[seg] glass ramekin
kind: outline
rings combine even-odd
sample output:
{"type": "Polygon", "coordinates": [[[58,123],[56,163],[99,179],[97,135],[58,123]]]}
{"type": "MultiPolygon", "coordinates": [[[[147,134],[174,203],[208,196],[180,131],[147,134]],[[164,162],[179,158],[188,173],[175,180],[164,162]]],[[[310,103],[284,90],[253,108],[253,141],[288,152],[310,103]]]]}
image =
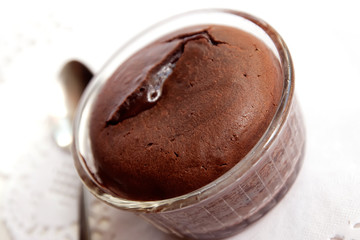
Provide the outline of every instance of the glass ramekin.
{"type": "Polygon", "coordinates": [[[294,78],[293,67],[290,55],[285,43],[276,31],[265,22],[246,13],[232,10],[211,9],[193,11],[173,17],[157,24],[138,35],[117,52],[114,56],[94,78],[85,91],[80,102],[74,124],[74,130],[73,153],[77,170],[83,182],[94,196],[115,207],[121,209],[135,212],[163,231],[174,234],[180,237],[199,239],[217,239],[230,236],[238,232],[262,216],[278,203],[293,183],[302,164],[305,145],[305,133],[301,114],[294,95],[294,78]],[[133,201],[109,194],[97,180],[92,173],[96,172],[89,136],[89,117],[92,106],[99,90],[120,64],[138,50],[160,37],[177,29],[202,24],[213,24],[231,26],[247,31],[261,39],[276,55],[282,67],[284,78],[284,86],[280,103],[273,119],[263,136],[248,154],[235,166],[219,178],[197,190],[184,195],[168,199],[156,201],[133,201]]]}

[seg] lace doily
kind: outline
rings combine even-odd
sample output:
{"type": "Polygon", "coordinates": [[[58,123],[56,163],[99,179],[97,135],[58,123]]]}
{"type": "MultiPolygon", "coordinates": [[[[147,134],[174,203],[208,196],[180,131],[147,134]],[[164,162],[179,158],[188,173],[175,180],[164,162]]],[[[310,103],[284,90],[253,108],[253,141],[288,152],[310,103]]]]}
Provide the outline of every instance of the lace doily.
{"type": "Polygon", "coordinates": [[[78,204],[80,185],[80,181],[74,168],[71,155],[67,152],[59,148],[52,140],[49,129],[45,121],[37,127],[37,135],[33,136],[33,140],[22,153],[17,161],[14,165],[15,170],[12,175],[5,190],[4,199],[4,221],[9,232],[13,239],[45,240],[52,239],[67,240],[77,239],[78,225],[78,204]]]}
{"type": "Polygon", "coordinates": [[[123,240],[132,239],[151,240],[155,239],[160,240],[173,240],[178,239],[173,236],[166,234],[155,228],[152,225],[133,213],[116,209],[107,205],[94,197],[89,193],[85,195],[87,197],[89,210],[89,224],[91,231],[91,240],[123,240]]]}

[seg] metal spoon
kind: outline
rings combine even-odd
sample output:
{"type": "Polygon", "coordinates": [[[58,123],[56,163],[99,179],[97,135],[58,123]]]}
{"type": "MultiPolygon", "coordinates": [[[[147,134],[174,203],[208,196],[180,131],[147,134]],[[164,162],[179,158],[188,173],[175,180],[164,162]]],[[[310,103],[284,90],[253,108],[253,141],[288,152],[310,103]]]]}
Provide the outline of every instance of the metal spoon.
{"type": "Polygon", "coordinates": [[[92,72],[83,64],[78,61],[73,60],[65,64],[61,70],[59,77],[59,83],[63,93],[66,112],[63,116],[57,116],[53,124],[53,137],[56,143],[59,147],[64,148],[69,150],[72,142],[72,123],[74,118],[74,114],[79,100],[85,88],[93,76],[92,72]]]}
{"type": "MultiPolygon", "coordinates": [[[[60,73],[59,82],[63,92],[65,102],[64,102],[67,112],[65,116],[58,118],[54,121],[53,138],[58,146],[69,151],[72,143],[72,124],[76,107],[85,88],[93,76],[92,72],[83,64],[78,61],[73,60],[64,65],[60,73]]],[[[81,186],[79,201],[79,240],[90,240],[89,224],[88,223],[87,202],[84,195],[85,191],[82,185],[81,186]]]]}

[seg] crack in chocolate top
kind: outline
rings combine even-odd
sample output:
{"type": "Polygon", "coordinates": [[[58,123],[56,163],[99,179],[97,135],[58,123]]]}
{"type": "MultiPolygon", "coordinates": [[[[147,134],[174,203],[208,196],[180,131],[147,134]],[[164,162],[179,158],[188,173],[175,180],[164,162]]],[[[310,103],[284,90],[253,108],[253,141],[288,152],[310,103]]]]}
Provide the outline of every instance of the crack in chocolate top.
{"type": "Polygon", "coordinates": [[[181,56],[184,50],[184,45],[189,41],[203,38],[215,46],[219,44],[224,44],[225,42],[215,40],[206,30],[201,32],[189,33],[175,37],[176,38],[165,41],[170,42],[176,40],[182,40],[181,44],[177,47],[170,57],[166,59],[158,66],[154,69],[149,70],[151,76],[140,76],[140,78],[145,78],[147,77],[147,81],[143,80],[141,84],[136,91],[126,98],[126,100],[119,105],[110,115],[107,121],[106,120],[107,125],[114,125],[128,118],[136,116],[139,113],[153,106],[156,102],[161,96],[163,84],[168,77],[173,71],[173,69],[181,56]]]}
{"type": "Polygon", "coordinates": [[[97,171],[93,173],[106,190],[123,198],[139,200],[156,200],[170,198],[191,192],[209,183],[222,175],[242,159],[260,139],[270,124],[279,103],[283,86],[283,76],[279,61],[263,42],[250,34],[236,28],[214,25],[185,28],[164,36],[140,50],[123,63],[107,81],[101,90],[93,106],[90,122],[90,138],[97,171]]]}

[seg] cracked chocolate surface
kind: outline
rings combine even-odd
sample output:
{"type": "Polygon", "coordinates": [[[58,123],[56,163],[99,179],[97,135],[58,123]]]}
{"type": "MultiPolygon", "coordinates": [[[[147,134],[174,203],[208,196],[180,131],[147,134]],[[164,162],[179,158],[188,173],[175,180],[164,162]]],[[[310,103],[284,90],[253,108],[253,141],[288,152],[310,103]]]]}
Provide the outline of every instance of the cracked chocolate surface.
{"type": "Polygon", "coordinates": [[[230,27],[212,25],[194,27],[180,30],[163,37],[137,52],[120,66],[108,80],[101,91],[93,107],[90,123],[90,136],[97,172],[95,173],[103,186],[111,192],[125,198],[140,200],[159,200],[186,194],[207,184],[219,177],[242,159],[251,149],[261,137],[271,122],[281,97],[283,78],[279,62],[270,50],[259,40],[246,32],[230,27]]]}
{"type": "Polygon", "coordinates": [[[188,41],[203,39],[207,40],[210,43],[215,46],[226,43],[216,40],[206,31],[189,33],[175,37],[166,41],[168,43],[175,41],[182,40],[176,47],[170,55],[170,56],[164,59],[160,64],[149,71],[151,75],[145,77],[147,81],[143,81],[137,89],[121,103],[119,105],[111,114],[106,123],[108,124],[114,125],[128,118],[135,116],[139,113],[155,105],[161,94],[163,85],[165,81],[172,72],[174,67],[184,51],[184,47],[188,41]]]}

